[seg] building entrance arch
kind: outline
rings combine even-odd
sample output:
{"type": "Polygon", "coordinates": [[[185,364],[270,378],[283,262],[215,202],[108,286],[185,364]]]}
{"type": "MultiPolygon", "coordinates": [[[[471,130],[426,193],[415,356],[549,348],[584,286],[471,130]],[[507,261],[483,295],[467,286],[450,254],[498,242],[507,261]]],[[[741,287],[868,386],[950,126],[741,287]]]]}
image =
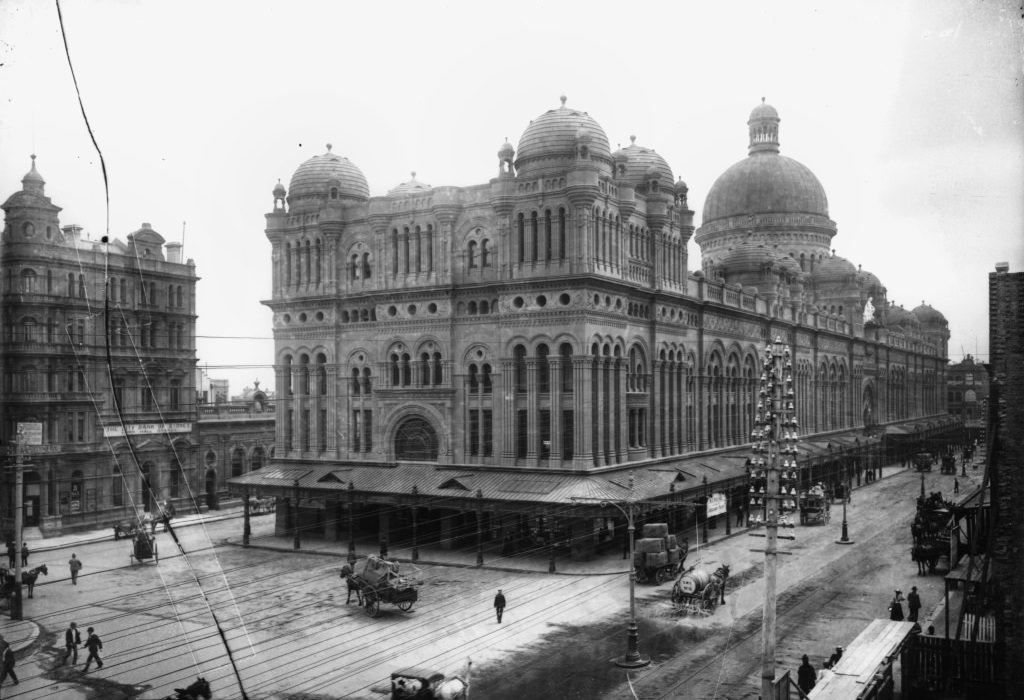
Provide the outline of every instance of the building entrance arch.
{"type": "Polygon", "coordinates": [[[394,444],[394,453],[397,459],[402,460],[425,461],[437,461],[439,441],[433,426],[425,419],[419,416],[412,416],[403,420],[399,425],[395,433],[394,444]]]}

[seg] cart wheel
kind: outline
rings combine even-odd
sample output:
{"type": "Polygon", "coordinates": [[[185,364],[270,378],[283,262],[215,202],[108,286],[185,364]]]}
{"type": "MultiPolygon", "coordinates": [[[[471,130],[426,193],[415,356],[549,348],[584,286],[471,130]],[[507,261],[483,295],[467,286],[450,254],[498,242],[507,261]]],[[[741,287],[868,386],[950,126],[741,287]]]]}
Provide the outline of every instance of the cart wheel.
{"type": "Polygon", "coordinates": [[[668,576],[667,570],[660,568],[656,571],[655,580],[657,584],[660,584],[667,580],[668,576]]]}
{"type": "Polygon", "coordinates": [[[634,568],[635,576],[635,581],[642,584],[647,582],[649,580],[646,572],[644,569],[637,567],[634,568]]]}
{"type": "Polygon", "coordinates": [[[396,605],[402,612],[407,612],[412,609],[415,601],[407,600],[396,603],[396,605]]]}
{"type": "Polygon", "coordinates": [[[367,614],[371,617],[375,617],[379,614],[380,606],[379,599],[374,596],[364,596],[364,607],[367,614]]]}

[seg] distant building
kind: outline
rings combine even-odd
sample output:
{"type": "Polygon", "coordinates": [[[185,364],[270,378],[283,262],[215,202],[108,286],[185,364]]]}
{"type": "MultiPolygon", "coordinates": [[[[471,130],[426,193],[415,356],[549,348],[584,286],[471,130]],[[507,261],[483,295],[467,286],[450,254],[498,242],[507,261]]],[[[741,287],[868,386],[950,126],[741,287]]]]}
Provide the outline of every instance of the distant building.
{"type": "MultiPolygon", "coordinates": [[[[0,349],[0,440],[12,447],[19,423],[34,423],[42,426],[42,445],[27,447],[24,480],[25,524],[48,534],[114,522],[157,507],[158,500],[186,504],[197,481],[193,455],[195,410],[195,266],[192,260],[183,263],[180,243],[169,243],[146,222],[124,240],[84,240],[81,226],[59,224],[59,209],[47,195],[33,155],[32,167],[22,180],[22,188],[4,202],[5,224],[0,246],[2,273],[2,345],[0,349]]],[[[5,480],[0,505],[5,528],[10,528],[14,492],[5,480]]]]}
{"type": "Polygon", "coordinates": [[[982,434],[986,418],[989,392],[989,383],[988,370],[984,364],[976,362],[969,353],[960,363],[952,364],[947,368],[947,401],[949,414],[960,418],[971,439],[982,434]]]}
{"type": "Polygon", "coordinates": [[[252,387],[248,387],[238,396],[231,399],[197,406],[196,434],[197,456],[202,476],[202,501],[208,508],[218,508],[222,496],[227,493],[227,479],[262,469],[274,455],[274,438],[275,418],[272,393],[263,392],[257,380],[252,387]]]}
{"type": "Polygon", "coordinates": [[[1024,631],[1024,516],[1024,436],[1024,299],[1024,272],[1010,273],[1008,264],[1000,262],[989,276],[990,365],[991,369],[990,423],[988,443],[990,456],[989,475],[995,515],[992,527],[995,540],[989,550],[992,554],[992,577],[997,589],[985,599],[993,601],[998,609],[996,641],[1002,645],[1006,684],[1004,697],[1024,697],[1024,631]]]}
{"type": "Polygon", "coordinates": [[[210,379],[210,389],[212,401],[214,403],[226,403],[229,399],[229,380],[225,379],[210,379]]]}

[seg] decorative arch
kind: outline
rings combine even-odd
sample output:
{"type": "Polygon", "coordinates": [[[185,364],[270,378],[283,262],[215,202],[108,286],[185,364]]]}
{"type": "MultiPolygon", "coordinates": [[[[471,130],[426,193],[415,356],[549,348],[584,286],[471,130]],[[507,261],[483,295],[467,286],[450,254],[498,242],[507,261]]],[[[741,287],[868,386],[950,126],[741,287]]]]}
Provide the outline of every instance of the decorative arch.
{"type": "Polygon", "coordinates": [[[395,459],[400,460],[425,461],[437,461],[441,446],[438,432],[434,424],[425,417],[419,414],[405,416],[396,421],[394,431],[391,439],[392,449],[395,459]]]}

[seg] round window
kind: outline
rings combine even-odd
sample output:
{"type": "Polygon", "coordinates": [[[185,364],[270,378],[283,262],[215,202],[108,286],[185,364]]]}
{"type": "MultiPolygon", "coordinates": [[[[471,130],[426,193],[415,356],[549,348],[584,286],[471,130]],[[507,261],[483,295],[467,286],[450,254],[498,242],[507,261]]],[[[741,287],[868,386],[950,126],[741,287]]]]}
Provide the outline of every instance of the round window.
{"type": "Polygon", "coordinates": [[[217,462],[217,457],[214,451],[211,450],[206,452],[204,459],[205,459],[205,464],[210,467],[215,466],[217,462]]]}
{"type": "Polygon", "coordinates": [[[407,310],[409,315],[415,315],[417,311],[417,309],[416,305],[409,305],[407,310]]]}
{"type": "Polygon", "coordinates": [[[569,305],[570,301],[570,294],[564,293],[559,296],[559,301],[561,305],[565,306],[569,305]]]}
{"type": "Polygon", "coordinates": [[[291,322],[291,318],[290,314],[284,314],[282,318],[283,322],[285,323],[289,323],[291,322]]]}
{"type": "Polygon", "coordinates": [[[302,322],[306,322],[307,318],[306,312],[305,314],[304,312],[299,314],[299,321],[302,322]]]}
{"type": "Polygon", "coordinates": [[[438,308],[436,303],[430,303],[428,306],[428,312],[433,314],[437,312],[437,308],[438,308]]]}
{"type": "Polygon", "coordinates": [[[315,316],[316,320],[318,321],[322,321],[324,320],[324,316],[323,312],[318,311],[315,316]]]}
{"type": "Polygon", "coordinates": [[[543,295],[536,297],[536,302],[539,307],[545,307],[547,302],[546,298],[547,297],[543,295]]]}
{"type": "Polygon", "coordinates": [[[393,306],[389,306],[387,312],[389,316],[394,317],[397,313],[397,309],[396,307],[392,305],[393,306]]]}
{"type": "Polygon", "coordinates": [[[517,308],[521,308],[523,307],[525,302],[524,301],[522,297],[516,297],[513,302],[513,305],[517,308]]]}

